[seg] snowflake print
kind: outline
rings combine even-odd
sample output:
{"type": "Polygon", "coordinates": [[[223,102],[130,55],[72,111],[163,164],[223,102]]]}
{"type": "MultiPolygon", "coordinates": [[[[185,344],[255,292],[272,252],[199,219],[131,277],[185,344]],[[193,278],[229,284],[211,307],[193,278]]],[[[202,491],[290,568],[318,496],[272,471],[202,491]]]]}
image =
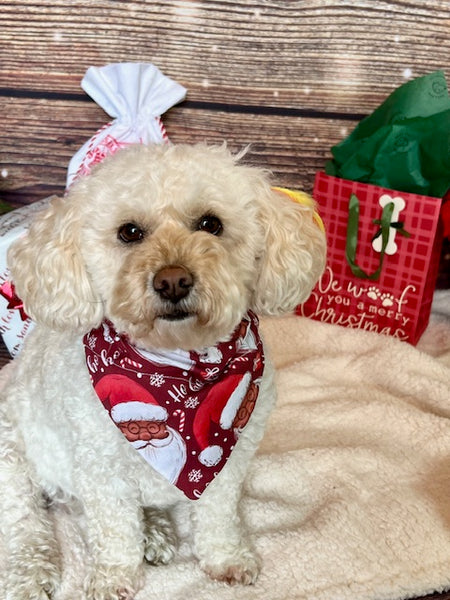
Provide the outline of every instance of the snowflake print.
{"type": "Polygon", "coordinates": [[[185,408],[195,409],[199,404],[199,402],[198,397],[190,397],[186,399],[184,403],[185,408]]]}
{"type": "Polygon", "coordinates": [[[165,382],[165,378],[162,374],[156,373],[155,373],[150,376],[150,385],[160,388],[165,382]]]}
{"type": "Polygon", "coordinates": [[[90,350],[94,350],[97,341],[97,337],[94,335],[88,337],[88,345],[90,349],[90,350]]]}
{"type": "Polygon", "coordinates": [[[193,482],[197,483],[202,479],[203,475],[200,469],[192,469],[188,474],[188,478],[189,482],[193,482]]]}

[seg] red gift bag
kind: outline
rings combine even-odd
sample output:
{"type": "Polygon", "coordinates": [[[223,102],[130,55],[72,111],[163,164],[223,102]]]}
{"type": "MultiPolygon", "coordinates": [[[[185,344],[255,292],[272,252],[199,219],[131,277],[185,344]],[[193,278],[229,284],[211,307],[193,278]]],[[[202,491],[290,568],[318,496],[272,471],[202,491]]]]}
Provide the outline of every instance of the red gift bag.
{"type": "Polygon", "coordinates": [[[416,344],[428,323],[435,284],[438,272],[442,233],[438,222],[442,199],[392,190],[373,185],[333,177],[321,172],[316,175],[313,195],[317,203],[327,231],[328,253],[326,270],[307,301],[297,308],[298,314],[325,322],[386,334],[416,344]]]}

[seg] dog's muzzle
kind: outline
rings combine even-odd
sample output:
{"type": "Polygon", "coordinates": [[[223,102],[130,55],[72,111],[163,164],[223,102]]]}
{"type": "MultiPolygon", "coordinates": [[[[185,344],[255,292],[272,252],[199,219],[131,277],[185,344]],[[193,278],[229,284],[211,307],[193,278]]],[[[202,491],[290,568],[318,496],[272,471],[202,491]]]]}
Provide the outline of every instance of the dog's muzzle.
{"type": "Polygon", "coordinates": [[[184,267],[179,265],[172,265],[160,269],[154,276],[152,284],[154,290],[162,300],[166,301],[169,310],[161,315],[161,318],[168,320],[181,320],[191,316],[190,313],[183,310],[177,305],[190,294],[194,284],[194,278],[191,272],[184,267]]]}

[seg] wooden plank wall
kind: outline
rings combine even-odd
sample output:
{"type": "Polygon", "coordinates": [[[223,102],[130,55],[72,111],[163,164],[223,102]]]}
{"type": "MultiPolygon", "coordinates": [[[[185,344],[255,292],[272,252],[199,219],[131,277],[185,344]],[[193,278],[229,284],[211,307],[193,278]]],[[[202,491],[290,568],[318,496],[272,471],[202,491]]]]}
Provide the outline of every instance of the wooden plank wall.
{"type": "Polygon", "coordinates": [[[450,4],[448,0],[373,0],[233,1],[225,0],[153,2],[149,1],[29,0],[0,2],[0,104],[1,110],[0,147],[1,197],[17,206],[63,190],[67,164],[74,151],[109,118],[80,90],[80,81],[87,67],[119,61],[153,61],[163,72],[188,88],[188,101],[170,111],[164,119],[172,142],[204,140],[218,142],[227,139],[234,150],[252,143],[252,161],[272,169],[279,184],[311,189],[315,171],[323,166],[331,145],[342,139],[361,117],[374,109],[392,90],[410,78],[441,68],[450,76],[450,4]]]}
{"type": "Polygon", "coordinates": [[[188,89],[187,100],[174,108],[163,118],[172,142],[227,141],[234,151],[251,144],[250,162],[272,169],[277,184],[311,190],[315,172],[323,167],[331,146],[341,140],[361,118],[379,105],[391,91],[409,79],[441,68],[450,77],[450,0],[249,0],[161,1],[140,0],[12,0],[0,2],[0,198],[16,207],[64,190],[67,164],[74,153],[109,118],[80,90],[80,81],[89,66],[122,61],[151,62],[188,89]]]}

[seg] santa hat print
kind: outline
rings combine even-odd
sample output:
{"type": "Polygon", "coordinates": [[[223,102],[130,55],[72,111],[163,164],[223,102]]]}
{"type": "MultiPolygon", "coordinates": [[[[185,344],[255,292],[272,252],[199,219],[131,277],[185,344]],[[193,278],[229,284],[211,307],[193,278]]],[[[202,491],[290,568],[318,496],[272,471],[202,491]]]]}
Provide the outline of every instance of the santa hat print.
{"type": "Polygon", "coordinates": [[[160,406],[151,393],[142,386],[125,376],[117,374],[105,375],[95,386],[95,391],[105,407],[110,410],[111,417],[115,423],[119,423],[138,420],[151,421],[166,421],[168,417],[168,413],[164,407],[160,406]]]}
{"type": "Polygon", "coordinates": [[[222,457],[223,451],[221,447],[217,445],[211,445],[209,441],[209,427],[211,421],[219,425],[222,429],[226,430],[231,429],[234,420],[238,410],[242,403],[247,393],[251,380],[251,374],[248,372],[244,374],[229,375],[213,386],[197,411],[193,426],[193,431],[196,439],[201,449],[198,459],[204,466],[214,466],[218,464],[222,457]]]}

